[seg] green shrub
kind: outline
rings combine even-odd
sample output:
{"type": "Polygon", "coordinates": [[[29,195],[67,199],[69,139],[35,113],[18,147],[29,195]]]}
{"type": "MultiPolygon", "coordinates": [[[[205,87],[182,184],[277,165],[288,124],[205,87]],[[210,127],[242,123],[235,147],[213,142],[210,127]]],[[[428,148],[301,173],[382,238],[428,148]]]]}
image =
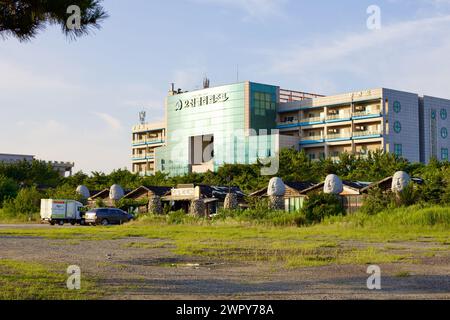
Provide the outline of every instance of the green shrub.
{"type": "Polygon", "coordinates": [[[9,199],[4,202],[3,211],[4,217],[14,219],[22,219],[26,216],[28,220],[33,220],[39,217],[40,206],[40,202],[42,195],[35,187],[29,188],[21,189],[15,199],[9,199]]]}
{"type": "Polygon", "coordinates": [[[95,203],[95,207],[98,208],[105,208],[106,206],[106,204],[103,199],[99,198],[97,199],[96,199],[95,203]]]}
{"type": "Polygon", "coordinates": [[[313,194],[305,201],[304,206],[301,211],[304,215],[308,223],[312,223],[319,222],[323,221],[325,217],[334,216],[345,215],[345,211],[340,200],[336,195],[320,193],[313,194]]]}
{"type": "Polygon", "coordinates": [[[364,199],[363,205],[360,210],[363,213],[370,215],[376,214],[383,211],[387,208],[393,208],[395,204],[395,199],[393,193],[389,192],[383,192],[380,188],[376,187],[371,189],[368,194],[364,199]]]}
{"type": "Polygon", "coordinates": [[[168,220],[167,220],[169,224],[181,224],[184,222],[187,215],[183,210],[179,210],[179,211],[170,212],[168,216],[168,220]]]}

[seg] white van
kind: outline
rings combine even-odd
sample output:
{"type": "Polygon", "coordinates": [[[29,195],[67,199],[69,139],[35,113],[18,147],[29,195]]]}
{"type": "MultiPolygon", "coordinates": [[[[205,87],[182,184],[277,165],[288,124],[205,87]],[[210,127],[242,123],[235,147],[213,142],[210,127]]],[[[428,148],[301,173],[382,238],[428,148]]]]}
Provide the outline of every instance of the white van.
{"type": "Polygon", "coordinates": [[[60,225],[64,225],[64,223],[69,223],[73,225],[77,224],[84,224],[84,220],[82,216],[82,212],[83,204],[79,202],[72,200],[63,200],[45,199],[41,199],[41,209],[40,214],[42,222],[50,223],[52,225],[58,224],[60,225]]]}

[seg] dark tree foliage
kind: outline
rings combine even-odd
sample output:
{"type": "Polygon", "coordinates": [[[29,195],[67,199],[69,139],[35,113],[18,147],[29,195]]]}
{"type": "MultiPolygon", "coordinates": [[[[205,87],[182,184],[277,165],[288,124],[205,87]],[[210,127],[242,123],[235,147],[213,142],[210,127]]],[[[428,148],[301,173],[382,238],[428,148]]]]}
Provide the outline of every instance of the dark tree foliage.
{"type": "Polygon", "coordinates": [[[23,161],[13,164],[0,163],[0,175],[9,178],[13,180],[22,187],[27,187],[36,186],[40,188],[44,188],[55,187],[61,183],[62,179],[57,171],[52,168],[51,164],[41,161],[36,160],[31,162],[23,161]]]}
{"type": "Polygon", "coordinates": [[[0,0],[0,35],[6,38],[10,36],[16,37],[21,41],[26,41],[33,38],[48,25],[59,25],[63,33],[67,36],[72,39],[88,34],[94,28],[99,29],[102,21],[108,17],[108,15],[100,4],[101,0],[0,0]],[[69,29],[66,24],[72,13],[66,13],[70,5],[75,5],[79,7],[81,16],[79,29],[69,29]]]}

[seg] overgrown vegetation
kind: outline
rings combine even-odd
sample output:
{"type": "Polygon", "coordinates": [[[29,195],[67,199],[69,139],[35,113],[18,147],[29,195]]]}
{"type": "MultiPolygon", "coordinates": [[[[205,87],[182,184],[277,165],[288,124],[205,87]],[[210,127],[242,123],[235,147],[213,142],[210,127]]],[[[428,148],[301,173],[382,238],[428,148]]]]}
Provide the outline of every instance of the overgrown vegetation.
{"type": "MultiPolygon", "coordinates": [[[[93,172],[89,175],[79,172],[70,177],[61,177],[47,163],[37,161],[12,164],[0,164],[0,209],[5,206],[5,210],[0,210],[0,220],[8,219],[29,220],[31,214],[29,208],[39,209],[34,201],[33,197],[21,197],[21,201],[29,201],[20,205],[14,200],[21,193],[31,193],[42,198],[63,198],[84,202],[75,190],[78,185],[86,185],[92,192],[102,190],[118,183],[125,189],[132,190],[142,185],[163,186],[173,186],[184,183],[239,186],[245,193],[250,193],[266,186],[270,177],[260,175],[262,164],[246,165],[224,165],[216,173],[192,174],[176,177],[170,177],[160,172],[153,176],[142,177],[123,169],[116,170],[108,175],[100,172],[93,172]]],[[[395,171],[403,170],[414,176],[423,178],[424,184],[408,188],[400,197],[396,198],[391,194],[374,189],[369,194],[362,210],[365,214],[374,214],[386,208],[393,208],[421,203],[441,205],[450,204],[450,163],[433,160],[427,165],[408,162],[391,154],[386,154],[379,152],[371,153],[364,159],[345,153],[341,154],[339,162],[326,159],[311,161],[303,150],[299,152],[291,149],[282,149],[280,156],[280,169],[278,175],[285,181],[301,181],[320,182],[330,173],[336,174],[344,180],[363,181],[377,181],[392,175],[395,171]]],[[[246,213],[234,212],[227,214],[241,220],[245,220],[252,216],[271,214],[270,220],[279,219],[281,224],[288,223],[281,221],[302,222],[303,218],[310,222],[317,222],[330,215],[339,215],[342,211],[337,203],[330,203],[314,196],[303,211],[303,215],[279,217],[280,214],[267,213],[267,205],[259,199],[250,199],[249,204],[251,210],[246,213]],[[314,209],[318,204],[321,209],[314,209]]],[[[145,204],[143,201],[119,201],[119,207],[126,210],[131,207],[138,207],[145,204]]],[[[100,200],[96,207],[101,207],[105,204],[100,200]]],[[[164,213],[169,215],[169,210],[165,207],[164,213]]]]}
{"type": "MultiPolygon", "coordinates": [[[[348,216],[333,216],[325,218],[323,222],[298,228],[297,226],[277,226],[259,223],[255,220],[229,218],[223,219],[205,219],[195,218],[187,219],[185,215],[177,214],[171,216],[149,216],[127,225],[105,228],[96,228],[76,227],[72,228],[0,229],[0,235],[35,236],[57,239],[86,240],[102,240],[132,238],[134,242],[141,242],[135,239],[151,239],[163,243],[176,254],[226,260],[275,263],[290,268],[336,264],[394,263],[406,260],[410,263],[428,255],[428,251],[416,251],[413,257],[411,251],[390,250],[389,246],[400,246],[405,242],[427,242],[427,247],[435,253],[446,254],[450,240],[449,230],[450,224],[450,207],[430,206],[413,206],[389,210],[373,215],[361,213],[348,216]]],[[[139,243],[132,247],[142,247],[139,243]]]]}
{"type": "Polygon", "coordinates": [[[2,275],[0,278],[0,300],[82,300],[101,297],[101,292],[95,289],[94,283],[88,279],[83,279],[83,284],[80,290],[68,290],[66,286],[67,275],[65,272],[65,267],[61,267],[58,272],[40,264],[20,261],[0,259],[0,272],[2,275]]]}

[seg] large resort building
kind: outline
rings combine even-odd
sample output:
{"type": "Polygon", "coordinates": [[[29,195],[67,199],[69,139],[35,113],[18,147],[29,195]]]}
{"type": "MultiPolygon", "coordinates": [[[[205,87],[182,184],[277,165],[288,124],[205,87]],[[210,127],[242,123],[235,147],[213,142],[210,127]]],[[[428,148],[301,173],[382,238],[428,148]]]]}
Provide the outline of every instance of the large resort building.
{"type": "Polygon", "coordinates": [[[166,100],[166,118],[164,123],[139,125],[133,128],[133,172],[145,175],[161,171],[175,176],[191,172],[215,171],[224,163],[252,164],[258,160],[271,159],[283,148],[293,148],[305,151],[312,161],[324,158],[337,159],[341,153],[346,152],[365,158],[371,151],[381,150],[401,156],[412,162],[428,162],[433,156],[439,160],[448,160],[450,146],[449,127],[450,100],[441,99],[402,91],[380,88],[329,96],[285,90],[277,86],[246,82],[209,88],[206,81],[205,89],[188,92],[171,90],[166,100]]]}

